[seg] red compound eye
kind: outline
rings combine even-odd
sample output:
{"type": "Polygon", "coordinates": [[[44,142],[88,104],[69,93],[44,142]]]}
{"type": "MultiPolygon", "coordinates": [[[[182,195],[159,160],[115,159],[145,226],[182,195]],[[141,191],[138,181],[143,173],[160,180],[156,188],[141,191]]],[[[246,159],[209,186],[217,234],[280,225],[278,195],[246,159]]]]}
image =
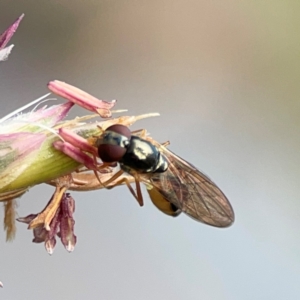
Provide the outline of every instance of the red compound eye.
{"type": "Polygon", "coordinates": [[[125,141],[129,141],[131,134],[130,130],[126,126],[117,124],[118,125],[113,125],[107,128],[104,134],[106,134],[102,142],[98,147],[98,154],[100,158],[103,162],[115,162],[120,161],[127,151],[124,144],[125,141]]]}

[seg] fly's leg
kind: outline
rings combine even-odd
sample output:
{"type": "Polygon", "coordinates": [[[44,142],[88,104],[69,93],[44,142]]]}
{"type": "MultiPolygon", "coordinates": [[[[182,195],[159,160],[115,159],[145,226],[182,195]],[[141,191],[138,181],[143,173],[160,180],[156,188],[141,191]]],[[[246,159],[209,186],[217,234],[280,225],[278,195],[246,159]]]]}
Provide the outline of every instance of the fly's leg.
{"type": "MultiPolygon", "coordinates": [[[[139,129],[141,130],[136,130],[131,132],[132,134],[137,136],[143,139],[149,140],[149,141],[153,140],[152,138],[148,136],[146,129],[139,129]]],[[[166,142],[160,144],[164,147],[166,147],[170,145],[170,141],[166,141],[166,142]]]]}
{"type": "Polygon", "coordinates": [[[170,145],[170,141],[167,141],[161,144],[161,145],[165,147],[169,146],[170,145]]]}
{"type": "MultiPolygon", "coordinates": [[[[88,172],[90,173],[84,173],[84,171],[79,171],[81,172],[71,174],[73,179],[69,186],[68,190],[77,191],[85,191],[98,190],[102,188],[109,188],[107,189],[114,187],[118,185],[119,184],[115,182],[111,182],[109,183],[104,186],[102,182],[101,185],[96,177],[95,177],[94,173],[88,172]]],[[[134,179],[133,177],[125,173],[123,173],[118,179],[119,183],[120,179],[124,179],[120,184],[125,184],[125,181],[131,183],[135,180],[134,179]]],[[[101,181],[105,183],[107,181],[112,177],[111,172],[107,172],[109,173],[101,173],[101,181]]],[[[47,183],[53,186],[56,186],[56,180],[51,181],[47,183]]]]}
{"type": "Polygon", "coordinates": [[[131,132],[133,136],[134,135],[137,136],[143,139],[145,139],[147,135],[147,133],[146,129],[138,129],[140,130],[136,130],[131,132]]]}
{"type": "Polygon", "coordinates": [[[142,196],[140,184],[137,178],[135,176],[136,189],[136,193],[132,187],[131,188],[130,181],[126,177],[116,181],[113,185],[109,186],[110,182],[111,183],[120,177],[124,172],[123,170],[119,170],[118,172],[113,175],[110,179],[105,182],[103,182],[103,185],[108,189],[110,189],[118,185],[125,183],[131,193],[138,202],[140,206],[143,206],[143,198],[142,196]]]}

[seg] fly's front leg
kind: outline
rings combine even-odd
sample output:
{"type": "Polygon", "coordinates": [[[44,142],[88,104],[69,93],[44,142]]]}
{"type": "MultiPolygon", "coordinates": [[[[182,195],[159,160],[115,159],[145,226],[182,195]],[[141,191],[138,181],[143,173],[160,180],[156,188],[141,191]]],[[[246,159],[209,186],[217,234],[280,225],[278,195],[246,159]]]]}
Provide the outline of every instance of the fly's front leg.
{"type": "Polygon", "coordinates": [[[111,169],[112,165],[98,162],[97,158],[98,154],[97,148],[91,144],[85,139],[81,137],[69,130],[63,128],[58,131],[60,135],[65,141],[57,141],[52,144],[58,150],[62,152],[76,161],[82,165],[84,165],[88,170],[92,170],[99,183],[102,184],[102,181],[98,173],[106,173],[111,172],[110,167],[111,169]]]}

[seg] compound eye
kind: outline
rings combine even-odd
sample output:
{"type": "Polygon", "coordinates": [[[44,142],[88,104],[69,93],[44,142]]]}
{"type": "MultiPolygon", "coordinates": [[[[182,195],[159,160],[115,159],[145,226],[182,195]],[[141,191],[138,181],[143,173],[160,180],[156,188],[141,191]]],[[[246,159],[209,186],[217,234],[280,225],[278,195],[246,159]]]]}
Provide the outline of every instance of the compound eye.
{"type": "Polygon", "coordinates": [[[108,163],[120,161],[125,154],[127,150],[125,147],[126,142],[128,142],[131,136],[131,133],[127,126],[116,124],[118,125],[113,125],[107,128],[104,133],[104,136],[101,142],[98,146],[98,154],[101,160],[108,163]]]}
{"type": "Polygon", "coordinates": [[[113,125],[107,128],[105,131],[108,131],[113,132],[126,137],[128,139],[130,139],[131,135],[131,132],[128,127],[124,126],[125,125],[116,124],[114,125],[113,125]]]}

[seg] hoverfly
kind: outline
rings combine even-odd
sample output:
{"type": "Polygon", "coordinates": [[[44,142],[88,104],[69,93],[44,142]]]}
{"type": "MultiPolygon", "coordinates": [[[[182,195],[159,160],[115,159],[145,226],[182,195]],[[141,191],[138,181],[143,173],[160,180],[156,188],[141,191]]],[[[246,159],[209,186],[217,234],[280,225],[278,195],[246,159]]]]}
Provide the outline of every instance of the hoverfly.
{"type": "Polygon", "coordinates": [[[146,136],[143,138],[138,135],[132,134],[128,127],[118,124],[108,127],[98,139],[96,143],[100,159],[105,163],[119,163],[121,169],[108,182],[115,181],[124,171],[135,178],[136,186],[136,194],[133,190],[129,182],[123,179],[115,184],[126,183],[132,193],[141,205],[143,205],[143,200],[139,183],[141,182],[145,184],[150,197],[155,206],[167,215],[176,216],[183,212],[192,218],[206,224],[218,227],[226,227],[232,224],[234,220],[234,212],[227,198],[217,186],[205,175],[198,170],[192,165],[173,153],[161,144],[146,136]]]}

